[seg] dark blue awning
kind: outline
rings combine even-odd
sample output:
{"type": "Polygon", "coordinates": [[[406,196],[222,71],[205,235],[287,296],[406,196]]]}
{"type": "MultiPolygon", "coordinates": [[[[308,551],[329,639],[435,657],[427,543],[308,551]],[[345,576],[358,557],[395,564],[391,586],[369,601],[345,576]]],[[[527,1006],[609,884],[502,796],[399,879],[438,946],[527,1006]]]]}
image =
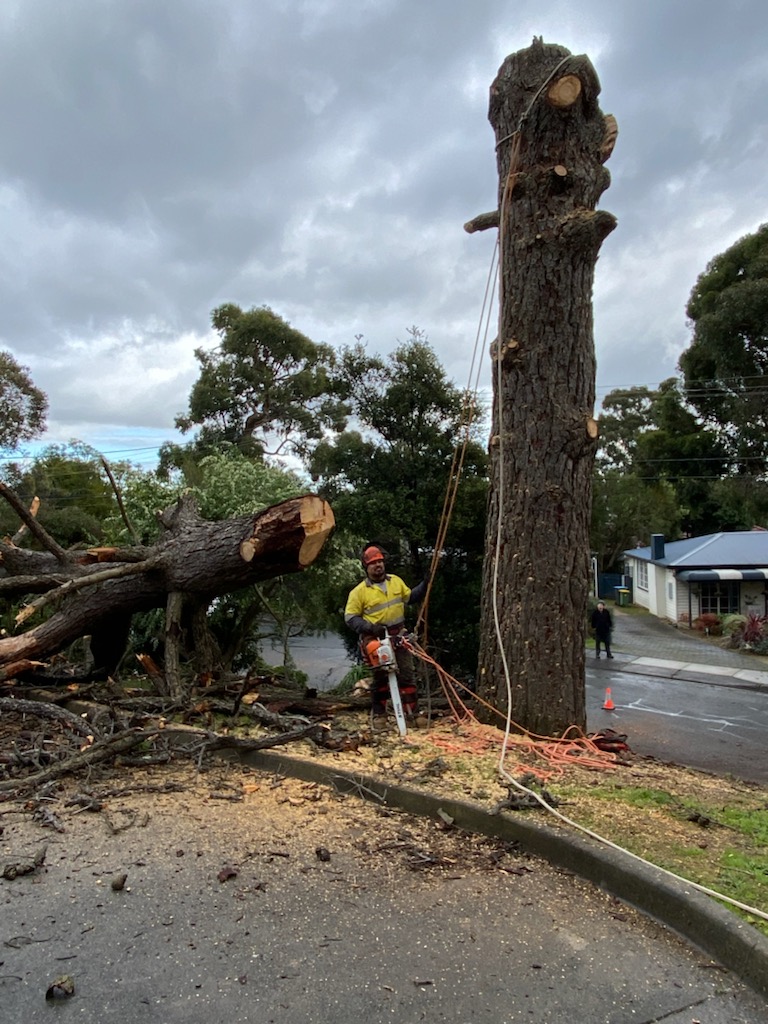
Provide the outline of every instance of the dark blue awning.
{"type": "Polygon", "coordinates": [[[728,569],[686,570],[677,572],[676,577],[679,581],[692,583],[697,582],[740,581],[759,581],[768,579],[768,567],[746,569],[728,569]]]}

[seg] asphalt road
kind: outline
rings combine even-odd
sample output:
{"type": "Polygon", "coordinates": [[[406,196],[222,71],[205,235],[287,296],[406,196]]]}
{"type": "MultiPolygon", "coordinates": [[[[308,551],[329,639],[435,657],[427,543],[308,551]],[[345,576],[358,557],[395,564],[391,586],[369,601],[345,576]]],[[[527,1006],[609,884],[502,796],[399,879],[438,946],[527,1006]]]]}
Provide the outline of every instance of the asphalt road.
{"type": "Polygon", "coordinates": [[[635,753],[761,784],[768,784],[768,752],[765,745],[768,732],[768,692],[764,689],[707,681],[688,681],[608,669],[608,662],[601,662],[599,666],[587,665],[587,705],[589,730],[596,731],[607,726],[628,735],[628,743],[635,753]],[[616,711],[603,711],[602,706],[609,686],[616,711]]]}
{"type": "Polygon", "coordinates": [[[768,1004],[704,955],[601,890],[534,858],[436,830],[436,825],[321,790],[308,803],[302,783],[248,777],[260,784],[240,803],[210,799],[215,783],[189,769],[188,784],[181,793],[111,799],[110,812],[123,831],[107,830],[102,816],[58,807],[66,832],[45,832],[27,815],[7,815],[0,844],[5,862],[48,844],[44,871],[0,881],[0,1020],[5,1024],[118,1021],[122,1024],[247,1024],[368,1024],[434,1022],[641,1024],[768,1024],[768,1004]],[[71,976],[74,995],[47,1002],[47,988],[60,975],[71,976]],[[439,841],[442,867],[418,867],[439,841]],[[118,892],[110,883],[124,873],[128,881],[118,892]],[[316,856],[318,842],[329,848],[326,862],[316,856]]]}

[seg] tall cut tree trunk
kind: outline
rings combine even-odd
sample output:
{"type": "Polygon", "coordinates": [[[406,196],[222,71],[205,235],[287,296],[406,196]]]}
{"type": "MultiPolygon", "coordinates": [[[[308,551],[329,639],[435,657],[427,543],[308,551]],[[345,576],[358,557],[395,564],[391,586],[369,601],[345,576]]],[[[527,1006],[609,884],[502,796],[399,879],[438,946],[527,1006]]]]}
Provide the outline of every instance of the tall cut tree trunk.
{"type": "Polygon", "coordinates": [[[479,691],[499,709],[507,711],[507,678],[511,685],[511,718],[524,729],[544,735],[558,735],[572,725],[585,727],[584,657],[589,570],[589,531],[592,477],[597,430],[594,419],[595,361],[591,304],[594,269],[601,243],[615,225],[614,216],[594,208],[610,180],[604,165],[616,136],[615,118],[601,114],[597,101],[600,85],[589,59],[535,39],[531,47],[506,58],[491,89],[489,117],[496,133],[499,180],[499,215],[486,214],[467,225],[469,231],[499,225],[501,271],[499,333],[492,347],[493,401],[490,492],[481,609],[479,691]]]}

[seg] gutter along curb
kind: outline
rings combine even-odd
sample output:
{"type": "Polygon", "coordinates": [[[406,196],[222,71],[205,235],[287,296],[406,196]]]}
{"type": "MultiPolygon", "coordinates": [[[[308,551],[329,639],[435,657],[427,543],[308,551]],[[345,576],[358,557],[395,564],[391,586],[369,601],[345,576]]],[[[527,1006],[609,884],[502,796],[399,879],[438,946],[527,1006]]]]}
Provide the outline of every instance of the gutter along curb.
{"type": "Polygon", "coordinates": [[[768,938],[710,897],[617,850],[610,849],[590,839],[526,819],[495,814],[470,803],[417,790],[282,753],[236,751],[223,749],[215,755],[263,770],[329,786],[341,793],[354,795],[419,816],[444,820],[447,814],[459,829],[519,843],[526,852],[532,853],[591,882],[663,924],[712,957],[763,996],[768,997],[768,938]]]}

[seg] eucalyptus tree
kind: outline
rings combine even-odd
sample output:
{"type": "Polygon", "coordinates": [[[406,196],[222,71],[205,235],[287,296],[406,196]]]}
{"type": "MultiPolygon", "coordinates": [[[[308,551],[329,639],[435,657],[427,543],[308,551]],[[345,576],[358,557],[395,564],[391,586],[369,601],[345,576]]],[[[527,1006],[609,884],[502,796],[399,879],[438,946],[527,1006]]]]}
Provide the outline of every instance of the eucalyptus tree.
{"type": "Polygon", "coordinates": [[[234,447],[256,459],[292,455],[304,457],[327,430],[340,430],[344,427],[347,408],[337,389],[335,349],[327,345],[315,343],[266,306],[245,310],[231,302],[214,309],[211,322],[220,340],[214,349],[199,348],[194,352],[201,371],[190,392],[188,411],[176,418],[176,427],[183,432],[198,431],[189,446],[166,445],[161,452],[161,470],[171,466],[183,467],[189,456],[195,461],[209,453],[234,447]]]}
{"type": "Polygon", "coordinates": [[[764,224],[757,231],[742,238],[710,261],[691,292],[687,312],[693,331],[691,343],[680,358],[687,398],[707,424],[716,431],[728,453],[734,460],[739,472],[756,477],[765,476],[768,454],[768,224],[764,224]]]}
{"type": "Polygon", "coordinates": [[[14,449],[22,442],[29,441],[45,432],[48,403],[47,395],[34,385],[28,369],[18,363],[11,353],[5,350],[0,350],[0,408],[2,412],[0,419],[0,449],[14,449]]]}

